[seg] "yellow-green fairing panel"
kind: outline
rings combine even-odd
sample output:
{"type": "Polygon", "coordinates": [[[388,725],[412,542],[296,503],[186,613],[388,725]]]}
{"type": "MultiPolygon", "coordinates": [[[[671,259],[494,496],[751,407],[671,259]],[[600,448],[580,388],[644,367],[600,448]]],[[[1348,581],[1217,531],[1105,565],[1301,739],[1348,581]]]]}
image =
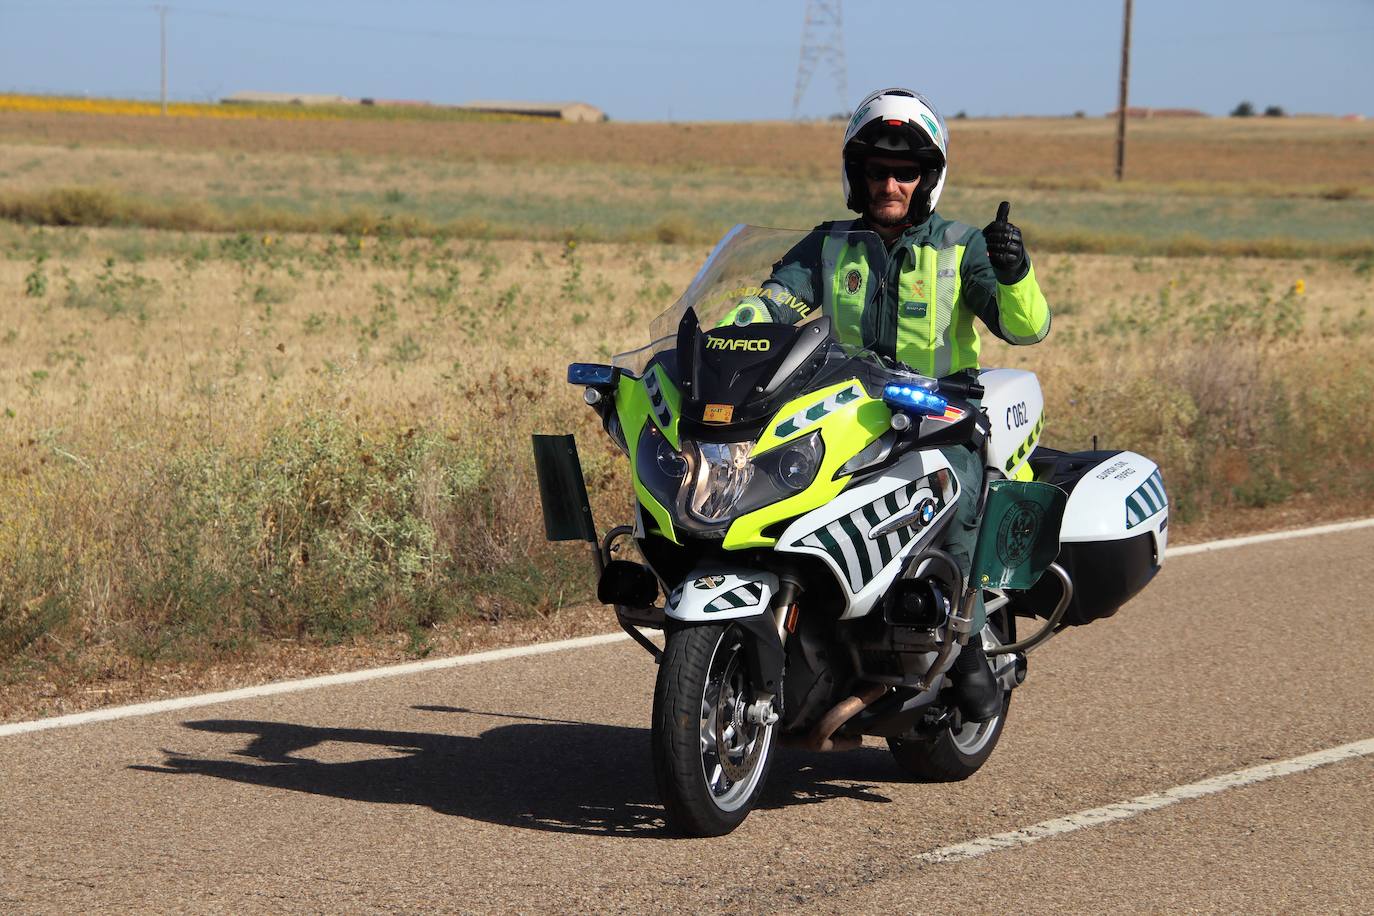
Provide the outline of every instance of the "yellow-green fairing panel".
{"type": "Polygon", "coordinates": [[[890,426],[891,410],[880,400],[869,398],[858,380],[851,380],[809,393],[784,405],[766,427],[753,454],[757,456],[820,430],[824,448],[821,465],[811,486],[795,495],[740,517],[731,524],[723,543],[724,549],[741,549],[774,545],[777,538],[763,536],[762,531],[769,526],[819,508],[838,496],[850,480],[849,476],[833,479],[842,465],[884,433],[890,426]]]}
{"type": "MultiPolygon", "coordinates": [[[[654,407],[642,379],[638,379],[622,374],[619,381],[615,405],[626,441],[635,493],[639,501],[657,523],[660,533],[674,543],[679,543],[668,509],[659,503],[640,482],[637,472],[637,452],[640,437],[645,425],[654,414],[654,407]]],[[[670,440],[677,447],[677,414],[675,410],[671,424],[672,431],[670,440]]],[[[650,372],[658,372],[656,366],[650,372]]]]}
{"type": "Polygon", "coordinates": [[[679,419],[681,412],[681,393],[668,377],[662,366],[653,366],[642,378],[643,387],[649,399],[651,415],[662,432],[675,449],[680,450],[681,446],[678,431],[679,419]]]}

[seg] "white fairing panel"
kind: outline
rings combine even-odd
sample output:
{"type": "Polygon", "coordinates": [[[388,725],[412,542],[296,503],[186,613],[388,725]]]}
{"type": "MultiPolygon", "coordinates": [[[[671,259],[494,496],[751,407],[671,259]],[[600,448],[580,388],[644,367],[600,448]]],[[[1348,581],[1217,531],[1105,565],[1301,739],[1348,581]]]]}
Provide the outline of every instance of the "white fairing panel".
{"type": "Polygon", "coordinates": [[[1167,541],[1168,501],[1159,469],[1155,463],[1137,453],[1126,451],[1110,457],[1085,473],[1074,488],[1067,502],[1061,530],[1061,542],[1113,541],[1133,537],[1148,532],[1155,536],[1158,556],[1162,562],[1167,541]]]}
{"type": "Polygon", "coordinates": [[[771,573],[740,568],[729,568],[716,565],[697,568],[668,596],[665,613],[668,618],[694,622],[722,620],[754,616],[767,610],[778,587],[777,577],[771,573]]]}
{"type": "Polygon", "coordinates": [[[795,520],[782,534],[775,549],[781,552],[814,555],[833,571],[849,604],[841,616],[842,620],[867,614],[901,572],[905,559],[920,541],[920,534],[955,511],[959,486],[950,465],[936,449],[905,456],[890,469],[850,489],[825,506],[795,520]],[[875,538],[870,535],[876,527],[913,509],[921,509],[924,502],[928,511],[913,524],[875,538]]]}
{"type": "Polygon", "coordinates": [[[987,391],[981,402],[991,424],[988,463],[1010,477],[1030,456],[1044,429],[1044,400],[1037,376],[1029,371],[1010,369],[989,369],[981,372],[978,379],[987,391]]]}

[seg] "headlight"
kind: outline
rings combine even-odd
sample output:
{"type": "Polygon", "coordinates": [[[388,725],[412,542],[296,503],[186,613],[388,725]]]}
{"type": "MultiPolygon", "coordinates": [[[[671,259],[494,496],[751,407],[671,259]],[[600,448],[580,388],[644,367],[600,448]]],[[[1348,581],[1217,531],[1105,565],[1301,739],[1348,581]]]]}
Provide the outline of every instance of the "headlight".
{"type": "Polygon", "coordinates": [[[681,479],[687,473],[688,467],[687,462],[680,453],[674,450],[666,438],[659,437],[655,458],[659,468],[668,478],[681,479]]]}
{"type": "Polygon", "coordinates": [[[698,459],[693,489],[689,497],[689,507],[696,516],[708,522],[716,522],[729,518],[754,475],[754,467],[749,458],[754,442],[732,443],[703,443],[695,443],[698,459]]]}
{"type": "Polygon", "coordinates": [[[820,456],[814,436],[797,441],[783,449],[776,466],[776,478],[786,487],[794,492],[799,492],[807,488],[815,478],[820,462],[820,456]]]}
{"type": "Polygon", "coordinates": [[[813,484],[825,452],[819,430],[756,459],[752,455],[755,442],[719,443],[683,441],[681,453],[672,446],[653,423],[647,423],[641,433],[637,451],[636,470],[641,484],[674,515],[674,523],[700,536],[721,537],[734,518],[795,495],[813,484]]]}
{"type": "Polygon", "coordinates": [[[693,515],[705,522],[724,522],[790,497],[808,488],[818,473],[824,452],[822,434],[818,431],[757,458],[752,457],[753,443],[684,443],[684,449],[699,456],[700,460],[689,457],[694,466],[693,486],[687,500],[693,515]]]}

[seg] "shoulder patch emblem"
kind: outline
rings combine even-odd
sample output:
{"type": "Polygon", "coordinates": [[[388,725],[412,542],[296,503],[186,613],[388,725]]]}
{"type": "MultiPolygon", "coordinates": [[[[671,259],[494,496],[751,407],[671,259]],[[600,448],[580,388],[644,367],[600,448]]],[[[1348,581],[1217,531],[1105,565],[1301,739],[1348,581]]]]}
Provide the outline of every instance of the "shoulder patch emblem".
{"type": "Polygon", "coordinates": [[[862,277],[860,273],[857,269],[851,269],[846,276],[846,288],[849,293],[856,293],[862,285],[862,277]]]}

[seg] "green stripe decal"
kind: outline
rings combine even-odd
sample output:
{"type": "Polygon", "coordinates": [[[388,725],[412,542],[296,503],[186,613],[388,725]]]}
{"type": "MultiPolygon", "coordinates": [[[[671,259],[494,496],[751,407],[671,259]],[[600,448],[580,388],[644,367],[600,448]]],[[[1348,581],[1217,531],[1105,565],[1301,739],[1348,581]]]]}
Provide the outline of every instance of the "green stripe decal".
{"type": "Polygon", "coordinates": [[[1159,509],[1147,487],[1143,486],[1132,495],[1138,497],[1142,501],[1149,510],[1146,514],[1151,515],[1159,509]]]}
{"type": "Polygon", "coordinates": [[[842,549],[830,534],[827,528],[822,527],[815,532],[815,535],[822,544],[827,552],[841,569],[846,569],[847,566],[842,549]]]}
{"type": "Polygon", "coordinates": [[[849,537],[860,568],[860,573],[862,577],[860,585],[871,580],[873,576],[869,555],[865,545],[863,536],[859,532],[857,527],[849,516],[843,516],[837,521],[849,537]]]}

